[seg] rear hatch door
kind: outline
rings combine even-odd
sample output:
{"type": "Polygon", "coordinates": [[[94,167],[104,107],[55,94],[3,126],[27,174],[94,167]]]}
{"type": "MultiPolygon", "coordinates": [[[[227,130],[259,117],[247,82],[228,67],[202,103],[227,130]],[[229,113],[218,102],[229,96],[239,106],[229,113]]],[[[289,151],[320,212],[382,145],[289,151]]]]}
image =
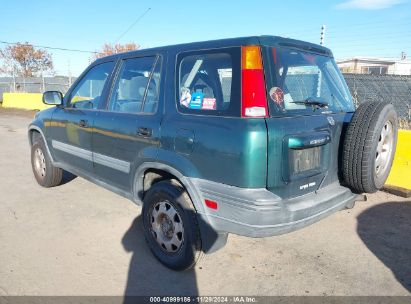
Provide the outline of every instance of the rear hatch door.
{"type": "Polygon", "coordinates": [[[263,56],[268,98],[270,117],[266,120],[268,133],[267,182],[267,188],[284,199],[299,196],[316,191],[339,180],[339,156],[342,142],[341,141],[344,126],[350,121],[354,108],[350,94],[343,78],[337,67],[333,58],[327,53],[315,52],[295,46],[276,46],[263,48],[263,56]]]}

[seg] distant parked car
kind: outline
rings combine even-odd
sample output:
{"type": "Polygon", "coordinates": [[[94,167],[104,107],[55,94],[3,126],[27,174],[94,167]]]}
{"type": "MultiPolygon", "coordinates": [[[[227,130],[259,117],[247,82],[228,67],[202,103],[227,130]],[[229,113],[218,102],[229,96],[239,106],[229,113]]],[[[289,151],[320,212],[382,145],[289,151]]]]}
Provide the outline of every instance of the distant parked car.
{"type": "Polygon", "coordinates": [[[166,266],[179,270],[193,267],[201,252],[210,253],[225,245],[228,233],[257,237],[282,234],[307,226],[339,210],[353,206],[355,201],[363,199],[360,193],[376,191],[383,186],[391,167],[397,140],[397,117],[392,105],[383,102],[362,104],[355,112],[351,96],[329,49],[306,42],[270,36],[262,36],[211,41],[147,49],[105,57],[91,64],[63,97],[60,92],[50,91],[43,94],[43,102],[57,106],[38,113],[29,127],[33,173],[39,184],[47,188],[61,184],[63,170],[85,178],[142,205],[142,215],[145,237],[152,252],[166,266]]]}

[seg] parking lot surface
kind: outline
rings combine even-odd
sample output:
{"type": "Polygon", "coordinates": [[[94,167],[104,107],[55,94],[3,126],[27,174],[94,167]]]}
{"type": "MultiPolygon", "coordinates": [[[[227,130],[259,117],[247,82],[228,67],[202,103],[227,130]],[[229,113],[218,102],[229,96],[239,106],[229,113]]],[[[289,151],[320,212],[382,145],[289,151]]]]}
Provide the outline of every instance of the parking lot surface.
{"type": "Polygon", "coordinates": [[[186,272],[174,272],[161,265],[151,254],[145,243],[141,229],[140,208],[129,201],[80,178],[75,179],[61,186],[49,189],[38,186],[31,172],[29,147],[27,139],[27,126],[31,118],[18,112],[0,112],[0,295],[226,295],[411,295],[411,200],[380,192],[368,196],[368,202],[359,202],[354,209],[341,211],[307,228],[281,236],[258,239],[230,235],[227,246],[214,254],[206,255],[194,269],[186,272]]]}

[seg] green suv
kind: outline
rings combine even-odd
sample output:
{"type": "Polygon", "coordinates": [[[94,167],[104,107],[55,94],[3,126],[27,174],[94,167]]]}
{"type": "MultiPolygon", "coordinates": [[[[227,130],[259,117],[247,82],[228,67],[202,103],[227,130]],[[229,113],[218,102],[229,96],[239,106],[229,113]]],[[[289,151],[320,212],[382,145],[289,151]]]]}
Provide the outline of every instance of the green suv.
{"type": "Polygon", "coordinates": [[[282,234],[307,226],[341,209],[353,207],[355,201],[365,199],[361,193],[374,192],[382,187],[389,173],[395,151],[397,136],[397,117],[392,105],[383,102],[362,104],[356,111],[349,91],[329,49],[312,43],[272,36],[260,36],[209,41],[147,49],[114,55],[97,60],[88,67],[64,96],[59,91],[44,92],[43,101],[56,106],[38,113],[28,128],[34,177],[41,186],[52,187],[61,184],[64,171],[80,176],[119,194],[142,206],[142,219],[146,241],[154,255],[166,266],[178,270],[192,267],[202,252],[211,253],[225,245],[228,233],[257,237],[282,234]]]}

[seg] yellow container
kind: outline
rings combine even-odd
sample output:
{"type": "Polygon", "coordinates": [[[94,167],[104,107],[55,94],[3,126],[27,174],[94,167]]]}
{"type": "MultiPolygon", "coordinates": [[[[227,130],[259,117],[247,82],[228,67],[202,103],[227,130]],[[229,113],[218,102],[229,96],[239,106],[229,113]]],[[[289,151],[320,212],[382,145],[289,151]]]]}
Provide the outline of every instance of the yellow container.
{"type": "Polygon", "coordinates": [[[398,130],[398,141],[396,149],[396,152],[390,174],[386,182],[387,185],[395,186],[411,190],[411,130],[398,130]]]}
{"type": "Polygon", "coordinates": [[[47,105],[42,102],[42,93],[3,93],[3,101],[2,106],[5,108],[13,108],[29,110],[41,110],[52,107],[51,105],[47,105]]]}

